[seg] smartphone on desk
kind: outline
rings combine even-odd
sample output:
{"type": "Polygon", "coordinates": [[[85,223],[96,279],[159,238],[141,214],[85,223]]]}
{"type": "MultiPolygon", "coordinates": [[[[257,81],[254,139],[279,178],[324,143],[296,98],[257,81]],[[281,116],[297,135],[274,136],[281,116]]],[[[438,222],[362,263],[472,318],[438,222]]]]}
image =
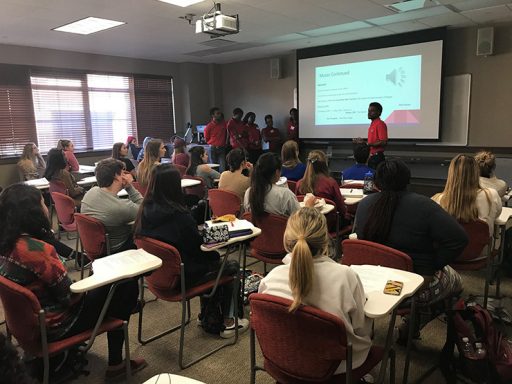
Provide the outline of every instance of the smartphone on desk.
{"type": "Polygon", "coordinates": [[[391,280],[388,280],[386,284],[383,292],[384,294],[400,296],[403,286],[403,282],[391,280]]]}

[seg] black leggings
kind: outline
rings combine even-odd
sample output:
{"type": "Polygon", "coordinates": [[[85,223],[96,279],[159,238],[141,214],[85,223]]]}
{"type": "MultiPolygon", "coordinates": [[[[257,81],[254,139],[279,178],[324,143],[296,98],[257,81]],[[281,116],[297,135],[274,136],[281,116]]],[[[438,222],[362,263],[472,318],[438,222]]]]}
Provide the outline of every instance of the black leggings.
{"type": "MultiPolygon", "coordinates": [[[[80,333],[87,330],[94,328],[106,299],[111,286],[107,285],[93,290],[86,293],[84,305],[76,322],[61,338],[66,338],[80,333]]],[[[128,321],[132,311],[136,306],[138,294],[138,282],[135,280],[129,280],[117,286],[105,316],[128,321]]],[[[108,365],[117,365],[123,362],[122,352],[124,337],[123,329],[118,329],[107,333],[108,345],[108,365]]]]}

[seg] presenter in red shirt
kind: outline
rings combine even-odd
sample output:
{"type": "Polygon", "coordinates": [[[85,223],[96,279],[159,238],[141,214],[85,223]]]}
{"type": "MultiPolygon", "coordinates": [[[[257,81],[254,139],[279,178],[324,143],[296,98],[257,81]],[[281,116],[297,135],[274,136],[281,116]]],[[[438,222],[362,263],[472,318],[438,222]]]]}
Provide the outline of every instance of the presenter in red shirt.
{"type": "Polygon", "coordinates": [[[227,125],[227,129],[229,136],[230,140],[230,144],[232,148],[241,148],[247,150],[248,148],[248,134],[246,126],[242,120],[243,114],[243,110],[237,107],[233,111],[233,117],[228,121],[227,125]]]}
{"type": "Polygon", "coordinates": [[[298,116],[298,112],[297,108],[291,108],[289,112],[290,116],[287,128],[287,134],[288,140],[293,140],[297,142],[298,144],[298,131],[299,127],[298,116]]]}
{"type": "Polygon", "coordinates": [[[273,127],[273,116],[269,114],[265,116],[265,122],[266,126],[261,132],[262,136],[262,140],[266,143],[268,143],[268,151],[273,152],[279,154],[281,149],[280,148],[282,142],[279,130],[273,127]]]}
{"type": "Polygon", "coordinates": [[[249,156],[249,162],[255,164],[262,152],[261,134],[258,126],[255,122],[256,116],[254,112],[248,112],[243,119],[248,135],[248,146],[247,148],[249,156]]]}
{"type": "Polygon", "coordinates": [[[210,110],[211,121],[206,125],[204,132],[205,140],[210,146],[211,159],[213,163],[217,163],[220,165],[219,169],[220,173],[226,169],[226,152],[227,134],[226,123],[224,120],[222,113],[219,108],[213,106],[210,110]]]}
{"type": "MultiPolygon", "coordinates": [[[[382,105],[376,101],[369,104],[368,113],[368,118],[372,121],[368,130],[368,137],[367,144],[370,149],[370,157],[368,161],[368,166],[373,169],[376,169],[378,165],[385,160],[384,149],[388,142],[387,125],[380,118],[382,111],[382,105]]],[[[356,143],[362,143],[365,141],[361,138],[357,138],[353,140],[356,143]]]]}

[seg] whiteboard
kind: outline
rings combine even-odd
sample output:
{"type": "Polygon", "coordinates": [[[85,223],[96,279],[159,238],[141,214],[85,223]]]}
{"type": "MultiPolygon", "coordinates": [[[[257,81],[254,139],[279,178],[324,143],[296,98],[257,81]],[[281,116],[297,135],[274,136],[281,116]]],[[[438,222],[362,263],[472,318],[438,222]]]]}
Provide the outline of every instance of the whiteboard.
{"type": "Polygon", "coordinates": [[[443,79],[443,95],[441,113],[441,140],[438,142],[428,142],[417,143],[421,145],[464,146],[467,146],[468,142],[469,119],[470,109],[471,85],[471,74],[460,74],[462,75],[448,76],[443,79]]]}

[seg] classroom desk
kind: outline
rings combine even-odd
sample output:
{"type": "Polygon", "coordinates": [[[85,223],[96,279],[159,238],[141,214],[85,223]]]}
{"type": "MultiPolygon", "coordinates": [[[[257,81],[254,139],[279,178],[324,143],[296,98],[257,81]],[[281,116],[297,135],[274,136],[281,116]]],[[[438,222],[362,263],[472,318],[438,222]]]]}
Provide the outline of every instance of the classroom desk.
{"type": "Polygon", "coordinates": [[[207,163],[207,165],[211,168],[219,168],[220,166],[220,164],[214,163],[207,163]]]}
{"type": "Polygon", "coordinates": [[[345,199],[344,201],[346,205],[354,205],[358,203],[368,195],[363,194],[363,190],[362,189],[352,188],[340,188],[340,192],[345,199]]]}
{"type": "MultiPolygon", "coordinates": [[[[384,353],[377,383],[382,383],[386,372],[388,355],[393,342],[393,333],[398,305],[406,299],[413,296],[423,284],[424,278],[417,274],[405,271],[380,266],[368,265],[352,265],[351,267],[358,275],[362,283],[365,292],[367,296],[367,300],[364,307],[365,315],[370,318],[376,318],[387,316],[391,311],[391,316],[388,328],[384,353]],[[382,293],[387,280],[396,280],[404,283],[400,296],[389,295],[382,293]]],[[[403,383],[407,383],[407,379],[410,360],[410,348],[412,340],[408,340],[405,363],[403,383]]]]}
{"type": "MultiPolygon", "coordinates": [[[[335,209],[335,206],[331,204],[327,204],[327,203],[321,206],[317,207],[315,205],[315,208],[319,209],[320,212],[325,215],[331,212],[335,209]]],[[[305,205],[304,201],[299,202],[301,208],[305,207],[305,205]]]]}
{"type": "Polygon", "coordinates": [[[97,181],[96,176],[88,176],[78,181],[77,184],[81,186],[88,186],[96,183],[97,181]]]}
{"type": "Polygon", "coordinates": [[[161,373],[161,374],[154,376],[142,384],[205,384],[205,383],[189,378],[182,376],[177,375],[168,373],[161,373]]]}
{"type": "Polygon", "coordinates": [[[42,190],[49,189],[49,183],[47,179],[45,178],[38,178],[40,179],[36,179],[24,181],[24,184],[36,187],[37,189],[42,190]]]}
{"type": "Polygon", "coordinates": [[[94,173],[95,171],[96,166],[84,165],[79,165],[79,170],[75,173],[84,174],[94,173]]]}
{"type": "Polygon", "coordinates": [[[139,276],[157,269],[163,264],[161,259],[141,249],[136,250],[129,250],[97,259],[92,262],[92,268],[94,274],[82,280],[75,282],[70,286],[70,290],[75,293],[81,293],[122,280],[139,276]]]}
{"type": "Polygon", "coordinates": [[[201,182],[200,180],[190,179],[181,179],[181,187],[183,188],[195,186],[201,184],[201,182]]]}

